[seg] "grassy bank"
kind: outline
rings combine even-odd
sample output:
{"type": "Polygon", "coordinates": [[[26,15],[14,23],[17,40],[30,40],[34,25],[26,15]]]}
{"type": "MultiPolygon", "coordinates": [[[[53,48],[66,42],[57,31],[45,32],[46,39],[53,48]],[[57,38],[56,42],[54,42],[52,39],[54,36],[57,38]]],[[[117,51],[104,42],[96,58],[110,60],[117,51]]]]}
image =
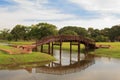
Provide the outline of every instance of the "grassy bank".
{"type": "MultiPolygon", "coordinates": [[[[65,50],[70,50],[70,43],[68,42],[66,42],[62,44],[62,49],[65,50]]],[[[77,51],[78,50],[78,46],[74,45],[72,45],[72,49],[73,51],[77,51]]],[[[81,52],[83,52],[84,47],[85,46],[81,44],[80,46],[81,48],[81,52]]],[[[59,49],[59,46],[54,46],[55,49],[59,49]]]]}
{"type": "Polygon", "coordinates": [[[18,42],[14,41],[10,41],[6,43],[10,44],[21,45],[28,45],[36,42],[34,41],[16,41],[18,42]]]}
{"type": "Polygon", "coordinates": [[[4,52],[0,51],[0,64],[21,64],[26,63],[39,62],[47,61],[51,61],[55,60],[55,58],[47,54],[42,53],[38,52],[34,52],[30,54],[23,54],[11,55],[4,52]]]}
{"type": "Polygon", "coordinates": [[[120,58],[120,42],[98,42],[95,44],[101,45],[99,44],[106,45],[111,45],[111,47],[109,48],[103,48],[97,49],[93,52],[90,53],[100,56],[111,57],[116,58],[120,58]]]}
{"type": "MultiPolygon", "coordinates": [[[[116,58],[120,58],[120,42],[98,42],[95,44],[99,45],[103,44],[101,45],[109,45],[112,47],[108,48],[101,48],[97,49],[93,52],[89,52],[98,56],[111,57],[116,58]]],[[[69,46],[70,48],[69,43],[64,43],[62,48],[65,50],[69,50],[69,46]]],[[[84,45],[81,44],[81,52],[85,51],[84,50],[84,45]]],[[[72,50],[73,48],[73,51],[77,51],[77,46],[73,46],[72,50]]],[[[59,46],[55,46],[56,49],[59,49],[59,46]]]]}
{"type": "MultiPolygon", "coordinates": [[[[97,49],[93,52],[89,52],[92,54],[94,54],[98,56],[111,57],[116,58],[120,58],[120,42],[98,42],[95,44],[99,45],[103,44],[101,45],[109,45],[112,47],[108,48],[101,48],[97,49]]],[[[69,47],[69,43],[63,43],[62,49],[65,50],[69,50],[70,46],[69,47]]],[[[73,51],[77,51],[77,46],[72,46],[73,51]]],[[[84,50],[84,45],[81,44],[81,52],[85,51],[84,50]]],[[[55,46],[54,48],[59,49],[59,46],[55,46]]]]}
{"type": "MultiPolygon", "coordinates": [[[[69,42],[66,42],[62,43],[62,50],[70,51],[70,43],[69,42]]],[[[78,46],[74,45],[72,45],[72,51],[77,52],[78,50],[78,46]]],[[[84,45],[82,43],[80,46],[81,52],[84,52],[84,45]]],[[[60,47],[59,45],[58,45],[54,45],[54,49],[58,49],[59,51],[60,47]]],[[[44,49],[47,49],[48,47],[48,45],[44,45],[44,49]]]]}
{"type": "Polygon", "coordinates": [[[0,45],[0,50],[10,54],[15,54],[13,53],[18,54],[22,53],[21,52],[21,50],[16,48],[11,47],[6,45],[0,45]]]}
{"type": "MultiPolygon", "coordinates": [[[[116,58],[120,58],[120,42],[99,42],[95,43],[99,45],[101,44],[106,45],[111,45],[111,47],[109,49],[105,48],[96,49],[94,52],[89,52],[92,54],[94,54],[100,56],[111,57],[116,58]]],[[[70,44],[68,43],[63,43],[62,45],[62,49],[65,50],[69,50],[70,48],[70,44]]],[[[25,42],[21,41],[23,42],[12,42],[10,43],[17,44],[30,44],[34,42],[25,42]]],[[[75,51],[77,51],[77,46],[73,45],[75,46],[72,46],[72,50],[75,51]]],[[[85,51],[84,50],[84,45],[81,44],[81,52],[85,51]]],[[[59,46],[54,46],[54,49],[59,49],[59,46]]],[[[47,46],[44,47],[47,48],[47,46]]]]}
{"type": "MultiPolygon", "coordinates": [[[[47,54],[38,52],[33,52],[29,54],[20,54],[21,50],[16,48],[1,44],[0,47],[0,65],[3,64],[21,64],[26,63],[41,62],[51,61],[55,60],[55,58],[47,54]],[[16,53],[14,55],[8,54],[10,53],[16,53]]],[[[16,42],[16,44],[20,44],[21,46],[21,43],[24,44],[28,42],[16,42]]]]}
{"type": "MultiPolygon", "coordinates": [[[[111,57],[116,58],[120,58],[120,42],[98,42],[95,44],[99,45],[103,44],[101,45],[109,45],[112,47],[108,48],[101,48],[97,49],[93,52],[89,52],[92,54],[94,54],[98,56],[111,57]]],[[[67,43],[63,43],[62,46],[63,51],[64,50],[68,50],[69,51],[70,50],[70,46],[69,45],[71,44],[67,43]]],[[[73,47],[72,45],[72,49],[73,51],[77,51],[78,47],[74,45],[73,47]]],[[[84,45],[81,44],[81,52],[85,51],[84,50],[84,45]]],[[[59,49],[59,46],[54,46],[54,49],[59,49]]]]}

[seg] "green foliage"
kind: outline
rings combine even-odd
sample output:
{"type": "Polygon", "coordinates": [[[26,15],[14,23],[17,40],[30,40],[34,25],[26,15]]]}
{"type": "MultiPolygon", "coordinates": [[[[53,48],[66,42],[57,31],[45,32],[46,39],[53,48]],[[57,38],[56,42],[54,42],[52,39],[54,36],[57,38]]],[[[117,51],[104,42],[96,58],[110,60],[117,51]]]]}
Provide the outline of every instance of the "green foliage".
{"type": "Polygon", "coordinates": [[[47,23],[37,23],[39,24],[31,25],[32,26],[17,25],[10,31],[9,29],[5,29],[0,31],[0,39],[2,40],[6,40],[10,41],[13,40],[17,41],[18,40],[38,40],[44,37],[56,35],[79,35],[85,37],[91,38],[98,42],[116,41],[120,41],[120,25],[116,25],[111,28],[105,28],[101,30],[97,29],[95,29],[91,27],[87,29],[83,28],[84,27],[72,26],[66,26],[58,30],[57,31],[57,27],[55,25],[47,23]]]}
{"type": "Polygon", "coordinates": [[[41,39],[41,38],[53,35],[57,35],[57,30],[56,26],[51,24],[45,23],[38,23],[40,24],[32,25],[31,28],[31,32],[30,30],[29,34],[31,38],[32,40],[32,38],[35,39],[41,39]]]}
{"type": "Polygon", "coordinates": [[[76,32],[69,30],[62,32],[61,35],[78,35],[76,32]]]}
{"type": "Polygon", "coordinates": [[[90,28],[88,28],[88,33],[89,37],[93,39],[97,42],[105,42],[109,41],[109,35],[108,37],[109,33],[109,28],[102,29],[102,30],[90,28]]]}
{"type": "Polygon", "coordinates": [[[109,36],[111,41],[116,41],[117,39],[120,35],[120,25],[116,25],[112,27],[109,32],[109,36]]]}
{"type": "Polygon", "coordinates": [[[0,39],[5,40],[11,41],[12,39],[12,34],[11,34],[9,29],[4,29],[0,31],[0,39]]]}
{"type": "Polygon", "coordinates": [[[40,23],[36,25],[40,27],[40,33],[41,37],[39,38],[47,37],[48,36],[57,35],[57,30],[56,26],[52,25],[53,24],[44,23],[40,23]]]}
{"type": "Polygon", "coordinates": [[[18,39],[21,40],[25,40],[26,34],[26,27],[22,25],[17,25],[12,29],[11,33],[15,39],[16,42],[18,39]]]}
{"type": "Polygon", "coordinates": [[[85,28],[73,26],[68,26],[64,27],[59,30],[59,34],[61,35],[62,34],[66,34],[66,31],[68,35],[72,35],[70,34],[76,35],[87,36],[88,34],[87,35],[87,30],[85,28]]]}
{"type": "Polygon", "coordinates": [[[42,27],[39,26],[33,25],[30,27],[31,29],[28,35],[30,39],[36,39],[34,40],[41,38],[40,29],[42,27]]]}
{"type": "Polygon", "coordinates": [[[109,41],[108,37],[102,36],[104,35],[98,35],[100,36],[96,36],[95,41],[100,42],[105,42],[109,41]]]}

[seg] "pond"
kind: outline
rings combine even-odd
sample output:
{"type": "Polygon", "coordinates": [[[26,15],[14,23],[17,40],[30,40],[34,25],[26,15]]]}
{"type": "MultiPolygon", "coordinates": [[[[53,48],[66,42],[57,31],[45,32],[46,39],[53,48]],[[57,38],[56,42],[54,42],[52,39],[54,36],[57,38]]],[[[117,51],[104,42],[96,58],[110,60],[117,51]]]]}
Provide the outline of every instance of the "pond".
{"type": "Polygon", "coordinates": [[[62,51],[62,58],[61,65],[59,62],[59,51],[57,50],[54,51],[54,55],[58,60],[58,61],[53,62],[37,63],[28,64],[20,65],[14,65],[4,66],[0,66],[0,80],[120,80],[120,59],[116,59],[103,57],[96,57],[93,55],[86,55],[86,56],[83,54],[80,55],[80,60],[78,63],[77,58],[77,54],[75,53],[72,54],[72,60],[70,60],[69,55],[70,57],[69,52],[65,51],[62,51]]]}

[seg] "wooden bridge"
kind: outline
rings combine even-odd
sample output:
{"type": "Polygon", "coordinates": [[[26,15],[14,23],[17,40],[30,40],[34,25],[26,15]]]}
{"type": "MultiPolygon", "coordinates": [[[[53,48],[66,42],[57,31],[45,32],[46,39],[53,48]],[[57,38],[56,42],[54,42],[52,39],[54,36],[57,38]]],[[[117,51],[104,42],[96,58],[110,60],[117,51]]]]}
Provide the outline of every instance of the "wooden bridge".
{"type": "Polygon", "coordinates": [[[85,46],[85,53],[86,53],[91,49],[95,49],[95,44],[94,40],[89,39],[81,36],[72,36],[61,35],[57,36],[52,36],[43,38],[38,41],[36,41],[36,47],[39,46],[41,46],[41,50],[40,48],[41,52],[43,52],[43,45],[46,44],[48,45],[48,49],[47,53],[53,55],[53,49],[54,45],[60,46],[60,59],[61,57],[62,43],[65,42],[70,42],[70,59],[71,57],[72,49],[72,45],[77,45],[78,47],[78,62],[80,59],[80,44],[84,44],[85,46]]]}
{"type": "Polygon", "coordinates": [[[58,36],[51,36],[43,38],[36,42],[36,44],[37,46],[45,44],[52,42],[75,42],[82,43],[86,45],[90,48],[94,48],[95,47],[95,43],[94,40],[89,39],[81,36],[70,36],[60,35],[58,36]]]}

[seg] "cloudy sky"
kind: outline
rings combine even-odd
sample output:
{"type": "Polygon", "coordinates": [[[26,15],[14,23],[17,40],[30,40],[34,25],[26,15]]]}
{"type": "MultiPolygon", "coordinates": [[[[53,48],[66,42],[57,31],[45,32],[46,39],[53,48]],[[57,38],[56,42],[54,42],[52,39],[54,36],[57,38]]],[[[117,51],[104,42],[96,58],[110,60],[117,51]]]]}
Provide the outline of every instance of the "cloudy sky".
{"type": "Polygon", "coordinates": [[[68,25],[75,26],[80,26],[85,28],[92,27],[99,29],[102,29],[106,27],[110,27],[112,26],[120,23],[120,0],[0,0],[0,29],[7,28],[11,29],[12,28],[17,24],[21,24],[26,25],[36,24],[40,22],[45,22],[53,24],[57,26],[58,28],[58,29],[68,25]]]}

